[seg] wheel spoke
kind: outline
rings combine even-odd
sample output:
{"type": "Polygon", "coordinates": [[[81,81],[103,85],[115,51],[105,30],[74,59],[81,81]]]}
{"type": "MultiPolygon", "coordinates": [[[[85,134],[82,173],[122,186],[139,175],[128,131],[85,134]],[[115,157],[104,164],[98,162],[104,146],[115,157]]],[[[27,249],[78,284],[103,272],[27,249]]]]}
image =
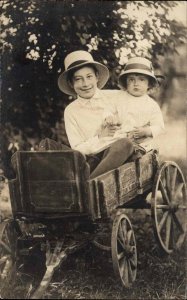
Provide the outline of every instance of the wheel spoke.
{"type": "Polygon", "coordinates": [[[173,193],[175,189],[176,181],[177,173],[177,169],[178,168],[174,167],[174,171],[172,175],[171,186],[171,198],[173,195],[173,193]]]}
{"type": "Polygon", "coordinates": [[[178,186],[174,194],[174,199],[176,199],[178,194],[181,192],[182,192],[183,186],[184,188],[184,183],[183,182],[179,184],[178,185],[178,186]]]}
{"type": "Polygon", "coordinates": [[[119,236],[117,239],[117,240],[123,249],[124,249],[125,246],[123,242],[119,236]]]}
{"type": "Polygon", "coordinates": [[[130,242],[133,236],[133,231],[130,229],[127,233],[127,242],[129,246],[130,244],[130,242]]]}
{"type": "Polygon", "coordinates": [[[125,244],[127,241],[127,224],[125,218],[122,222],[122,229],[123,237],[125,244]]]}
{"type": "Polygon", "coordinates": [[[137,266],[136,261],[136,256],[134,256],[130,258],[129,261],[131,265],[132,269],[136,269],[137,266]]]}
{"type": "Polygon", "coordinates": [[[122,279],[124,280],[126,286],[130,285],[129,284],[128,268],[128,264],[126,259],[124,262],[124,266],[122,279]]]}
{"type": "Polygon", "coordinates": [[[166,221],[169,214],[169,211],[165,211],[159,224],[158,225],[158,230],[160,233],[166,221]]]}
{"type": "Polygon", "coordinates": [[[169,210],[169,206],[164,204],[162,205],[163,204],[160,204],[156,205],[157,210],[158,209],[162,209],[169,210]]]}
{"type": "Polygon", "coordinates": [[[125,257],[125,253],[122,251],[121,253],[117,254],[118,260],[120,260],[125,257]]]}
{"type": "Polygon", "coordinates": [[[119,225],[118,233],[119,233],[120,240],[123,241],[123,234],[121,226],[121,222],[119,225]]]}
{"type": "Polygon", "coordinates": [[[179,220],[178,219],[177,215],[174,213],[172,213],[172,215],[173,219],[179,230],[183,233],[184,231],[182,226],[179,220]]]}
{"type": "Polygon", "coordinates": [[[133,273],[130,262],[131,261],[127,260],[128,271],[130,283],[131,282],[133,281],[133,273]]]}
{"type": "Polygon", "coordinates": [[[180,205],[179,204],[178,209],[186,210],[187,208],[185,205],[180,205]]]}
{"type": "Polygon", "coordinates": [[[168,191],[170,191],[171,185],[171,177],[170,170],[170,166],[167,166],[165,170],[166,176],[166,187],[168,191]]]}
{"type": "Polygon", "coordinates": [[[119,231],[119,236],[122,243],[124,243],[123,228],[122,230],[121,222],[119,225],[119,229],[118,233],[119,231]]]}
{"type": "Polygon", "coordinates": [[[123,260],[118,261],[119,263],[119,269],[121,277],[123,277],[125,267],[126,257],[124,256],[123,260]]]}
{"type": "Polygon", "coordinates": [[[171,216],[169,213],[166,223],[166,239],[165,243],[167,248],[169,248],[170,237],[171,233],[171,216]]]}
{"type": "Polygon", "coordinates": [[[180,235],[178,240],[176,244],[176,247],[177,249],[180,248],[183,242],[185,237],[185,233],[184,233],[180,235]]]}
{"type": "Polygon", "coordinates": [[[5,250],[6,248],[6,250],[10,255],[12,252],[9,246],[7,245],[6,245],[1,239],[0,244],[5,250]]]}
{"type": "Polygon", "coordinates": [[[162,180],[160,180],[159,185],[160,190],[164,201],[167,205],[168,203],[169,205],[170,201],[166,191],[164,186],[162,180]]]}

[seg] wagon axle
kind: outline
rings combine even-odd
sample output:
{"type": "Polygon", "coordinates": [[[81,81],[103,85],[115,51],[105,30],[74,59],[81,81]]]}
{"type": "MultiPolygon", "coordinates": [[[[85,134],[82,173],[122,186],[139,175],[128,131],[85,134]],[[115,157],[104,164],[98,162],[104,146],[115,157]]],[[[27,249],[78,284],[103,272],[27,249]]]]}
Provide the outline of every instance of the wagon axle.
{"type": "Polygon", "coordinates": [[[167,205],[157,205],[157,209],[161,209],[165,211],[168,211],[172,213],[172,212],[174,213],[178,211],[180,209],[186,209],[186,206],[182,206],[182,205],[175,203],[171,203],[171,202],[167,205]]]}

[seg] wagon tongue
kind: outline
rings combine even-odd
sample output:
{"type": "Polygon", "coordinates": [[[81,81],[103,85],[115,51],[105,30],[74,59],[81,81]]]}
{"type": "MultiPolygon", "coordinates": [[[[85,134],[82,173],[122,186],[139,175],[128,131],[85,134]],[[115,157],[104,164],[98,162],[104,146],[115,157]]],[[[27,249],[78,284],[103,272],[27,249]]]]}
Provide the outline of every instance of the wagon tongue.
{"type": "Polygon", "coordinates": [[[52,252],[49,246],[46,252],[46,271],[38,287],[31,297],[31,299],[42,299],[42,297],[50,283],[50,282],[55,271],[68,256],[68,254],[70,254],[84,247],[85,247],[88,242],[87,240],[75,241],[70,240],[72,241],[69,241],[69,245],[64,245],[64,241],[57,241],[55,247],[53,251],[52,252]]]}

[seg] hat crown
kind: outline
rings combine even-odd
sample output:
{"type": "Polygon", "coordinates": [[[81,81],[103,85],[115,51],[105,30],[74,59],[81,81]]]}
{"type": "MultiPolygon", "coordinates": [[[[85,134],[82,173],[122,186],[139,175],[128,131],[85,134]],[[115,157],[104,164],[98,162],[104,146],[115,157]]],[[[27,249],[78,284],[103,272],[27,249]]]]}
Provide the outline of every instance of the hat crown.
{"type": "Polygon", "coordinates": [[[70,84],[68,76],[69,72],[86,66],[89,64],[93,65],[97,71],[98,80],[97,85],[100,90],[106,83],[109,77],[109,71],[107,67],[105,65],[94,60],[92,56],[89,52],[82,50],[78,50],[73,52],[72,52],[67,55],[64,60],[64,64],[65,70],[62,74],[61,73],[58,79],[58,83],[60,90],[69,95],[73,95],[76,96],[76,94],[74,88],[70,84]]]}
{"type": "Polygon", "coordinates": [[[84,62],[88,61],[88,63],[90,63],[94,62],[92,55],[86,51],[80,50],[72,52],[66,56],[64,62],[65,70],[69,69],[71,65],[75,65],[73,64],[77,63],[81,61],[84,62]]]}
{"type": "Polygon", "coordinates": [[[135,73],[136,74],[141,74],[146,75],[154,79],[155,83],[157,83],[157,79],[154,73],[154,70],[151,61],[145,58],[141,57],[132,57],[134,58],[130,58],[124,67],[124,69],[120,75],[119,78],[119,85],[123,87],[126,85],[125,81],[124,81],[127,75],[135,73]]]}
{"type": "Polygon", "coordinates": [[[124,70],[130,70],[132,66],[132,70],[133,69],[136,67],[138,69],[142,69],[140,68],[144,69],[146,69],[144,68],[149,69],[150,72],[153,72],[153,68],[152,63],[151,61],[145,58],[141,57],[136,57],[129,59],[129,60],[125,66],[124,70]]]}

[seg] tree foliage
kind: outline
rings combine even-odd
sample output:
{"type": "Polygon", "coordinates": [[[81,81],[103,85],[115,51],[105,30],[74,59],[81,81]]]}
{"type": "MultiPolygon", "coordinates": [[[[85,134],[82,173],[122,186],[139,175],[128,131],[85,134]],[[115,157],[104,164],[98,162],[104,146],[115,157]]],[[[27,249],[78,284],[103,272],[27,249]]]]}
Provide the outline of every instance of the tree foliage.
{"type": "Polygon", "coordinates": [[[63,60],[68,53],[75,50],[82,49],[90,51],[95,59],[107,65],[111,73],[111,78],[105,87],[110,88],[117,88],[117,78],[128,58],[137,55],[153,59],[154,66],[158,67],[157,60],[158,55],[165,55],[176,50],[176,46],[185,42],[186,30],[183,25],[169,18],[169,11],[175,7],[178,1],[85,1],[35,0],[31,1],[21,0],[1,0],[2,13],[1,17],[2,29],[1,39],[2,47],[2,92],[1,123],[4,127],[5,135],[12,136],[12,140],[19,136],[20,140],[29,140],[30,146],[35,141],[45,136],[55,136],[62,141],[64,137],[64,129],[60,122],[63,117],[64,107],[73,99],[59,92],[57,84],[58,77],[63,68],[63,60]]]}

